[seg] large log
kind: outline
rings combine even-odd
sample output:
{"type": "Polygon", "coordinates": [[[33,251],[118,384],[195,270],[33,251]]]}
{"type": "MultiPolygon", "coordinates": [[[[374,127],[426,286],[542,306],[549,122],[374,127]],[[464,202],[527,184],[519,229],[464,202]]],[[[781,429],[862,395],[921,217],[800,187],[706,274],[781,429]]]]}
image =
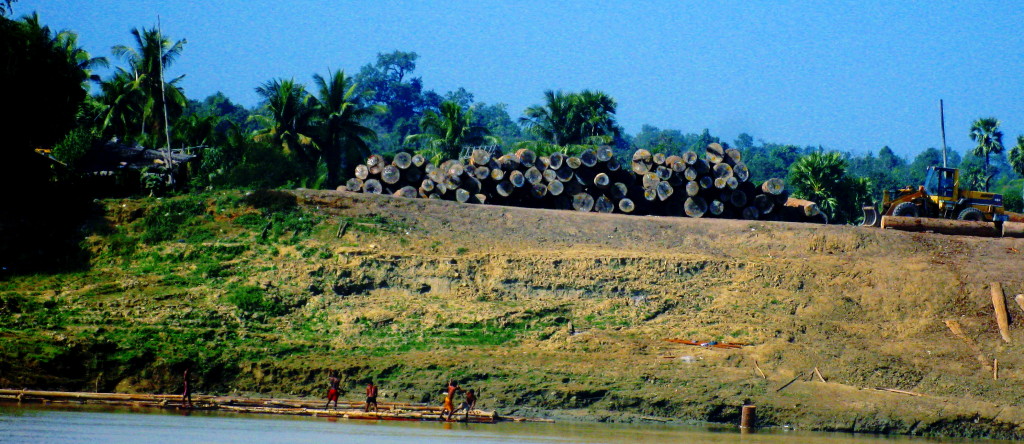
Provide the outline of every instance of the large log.
{"type": "Polygon", "coordinates": [[[686,165],[691,166],[695,164],[700,157],[693,151],[687,151],[682,154],[683,160],[686,165]]]}
{"type": "Polygon", "coordinates": [[[735,176],[739,182],[747,182],[750,178],[750,173],[749,169],[746,164],[741,162],[737,162],[736,164],[732,166],[733,172],[735,176]]]}
{"type": "Polygon", "coordinates": [[[664,153],[658,152],[659,153],[654,153],[652,156],[652,160],[655,165],[660,165],[658,166],[665,165],[665,164],[667,157],[664,153]]]}
{"type": "Polygon", "coordinates": [[[992,222],[949,220],[945,219],[910,217],[882,216],[881,225],[883,229],[889,228],[903,231],[922,232],[930,232],[953,235],[962,235],[988,237],[997,237],[1001,235],[992,222]]]}
{"type": "Polygon", "coordinates": [[[688,181],[685,186],[685,190],[687,195],[692,197],[697,195],[700,190],[700,186],[697,182],[693,181],[688,181]]]}
{"type": "Polygon", "coordinates": [[[395,155],[395,157],[392,164],[400,169],[404,170],[409,168],[412,164],[412,155],[407,152],[400,152],[395,155]]]}
{"type": "Polygon", "coordinates": [[[662,182],[658,183],[655,187],[658,197],[659,201],[666,201],[671,197],[674,192],[674,188],[667,182],[662,182]]]}
{"type": "Polygon", "coordinates": [[[613,157],[607,161],[606,164],[606,168],[607,168],[609,172],[615,172],[620,170],[621,169],[621,165],[617,158],[613,157]]]}
{"type": "Polygon", "coordinates": [[[500,182],[496,185],[495,190],[498,195],[502,197],[508,197],[512,195],[516,187],[511,181],[505,180],[500,182]]]}
{"type": "Polygon", "coordinates": [[[381,194],[383,190],[381,183],[375,179],[369,179],[363,182],[363,192],[373,194],[381,194]]]}
{"type": "Polygon", "coordinates": [[[557,171],[549,168],[544,170],[543,170],[542,174],[544,182],[548,182],[547,183],[559,181],[557,171]]]}
{"type": "Polygon", "coordinates": [[[358,164],[355,169],[355,177],[361,180],[366,180],[369,176],[369,168],[363,164],[358,164]]]}
{"type": "Polygon", "coordinates": [[[573,200],[572,205],[574,210],[584,212],[588,212],[592,210],[595,202],[594,198],[588,193],[578,193],[573,196],[573,200]]]}
{"type": "Polygon", "coordinates": [[[554,152],[549,156],[548,163],[550,169],[557,170],[563,166],[565,159],[565,155],[560,152],[554,152]]]}
{"type": "Polygon", "coordinates": [[[774,209],[775,202],[765,194],[757,194],[754,199],[754,203],[763,214],[771,213],[774,209]]]}
{"type": "Polygon", "coordinates": [[[805,217],[812,218],[821,214],[820,207],[815,203],[807,200],[789,197],[784,204],[785,207],[796,208],[800,210],[805,217]]]}
{"type": "Polygon", "coordinates": [[[568,182],[573,179],[574,175],[574,170],[567,165],[564,161],[563,164],[560,168],[556,170],[556,176],[559,181],[564,182],[568,182]]]}
{"type": "Polygon", "coordinates": [[[673,175],[672,169],[665,166],[658,166],[655,170],[655,172],[658,176],[661,181],[669,180],[673,175]]]}
{"type": "Polygon", "coordinates": [[[525,175],[521,171],[517,170],[513,170],[509,175],[509,179],[512,184],[517,188],[523,187],[526,182],[525,175]]]}
{"type": "Polygon", "coordinates": [[[612,200],[605,196],[599,196],[595,203],[595,211],[602,213],[609,213],[613,212],[615,208],[615,204],[612,200]]]}
{"type": "Polygon", "coordinates": [[[426,157],[421,154],[414,154],[411,159],[413,165],[417,167],[423,167],[426,163],[426,157]]]}
{"type": "Polygon", "coordinates": [[[611,160],[614,156],[614,151],[612,147],[607,145],[602,145],[597,148],[596,152],[597,160],[603,162],[607,162],[611,160]]]}
{"type": "Polygon", "coordinates": [[[594,178],[593,182],[596,187],[603,189],[608,188],[610,185],[611,181],[608,175],[602,172],[597,174],[594,178]]]}
{"type": "Polygon", "coordinates": [[[569,168],[575,170],[579,168],[583,165],[582,160],[578,157],[574,156],[570,156],[565,160],[565,164],[569,166],[569,168]]]}
{"type": "Polygon", "coordinates": [[[516,151],[516,156],[519,160],[519,163],[523,165],[534,165],[536,160],[536,155],[533,151],[524,148],[516,151]]]}
{"type": "Polygon", "coordinates": [[[491,154],[489,151],[481,149],[474,149],[471,154],[470,159],[470,164],[476,166],[486,166],[490,162],[491,158],[491,154]]]}
{"type": "Polygon", "coordinates": [[[548,194],[554,196],[558,196],[562,194],[564,190],[564,184],[559,181],[549,182],[547,186],[548,194]]]}
{"type": "Polygon", "coordinates": [[[1011,339],[1009,333],[1009,327],[1007,311],[1005,301],[1005,296],[1000,282],[993,282],[991,285],[991,293],[994,310],[995,315],[1002,339],[1005,343],[1010,343],[1011,339]]]}
{"type": "Polygon", "coordinates": [[[643,188],[652,188],[656,186],[661,180],[657,174],[653,172],[647,172],[642,177],[642,184],[643,188]]]}
{"type": "Polygon", "coordinates": [[[708,207],[708,211],[713,215],[718,216],[722,214],[725,209],[725,205],[719,200],[716,199],[711,201],[708,207]]]}
{"type": "Polygon", "coordinates": [[[412,198],[416,198],[418,194],[417,188],[410,186],[404,186],[393,194],[395,197],[412,198]]]}
{"type": "Polygon", "coordinates": [[[385,183],[392,185],[396,184],[400,180],[401,176],[399,168],[393,165],[388,165],[383,168],[381,175],[381,180],[385,183]]]}
{"type": "Polygon", "coordinates": [[[705,200],[697,196],[692,197],[688,197],[684,204],[684,211],[687,216],[695,218],[701,217],[708,211],[708,206],[705,200]]]}
{"type": "Polygon", "coordinates": [[[742,163],[742,156],[740,151],[736,149],[730,148],[725,150],[725,160],[729,163],[733,165],[742,163]]]}
{"type": "Polygon", "coordinates": [[[598,159],[595,150],[587,149],[580,153],[579,157],[582,165],[589,168],[594,167],[597,163],[598,159]]]}
{"type": "Polygon", "coordinates": [[[353,192],[357,192],[361,190],[363,185],[363,180],[356,177],[353,177],[346,182],[346,190],[353,192]]]}
{"type": "Polygon", "coordinates": [[[718,143],[711,143],[706,146],[705,151],[705,159],[709,162],[715,164],[723,162],[725,158],[725,151],[723,147],[718,143]]]}
{"type": "Polygon", "coordinates": [[[629,191],[628,186],[621,182],[614,182],[610,187],[608,192],[610,196],[614,199],[622,199],[627,196],[629,191]]]}
{"type": "Polygon", "coordinates": [[[760,187],[763,192],[767,194],[774,195],[780,195],[785,188],[783,180],[778,178],[770,178],[763,182],[760,187]]]}
{"type": "Polygon", "coordinates": [[[619,200],[618,207],[622,212],[627,214],[632,213],[635,209],[635,204],[631,199],[627,198],[622,198],[624,199],[619,200]]]}
{"type": "Polygon", "coordinates": [[[1024,223],[1018,222],[1011,222],[1003,222],[1002,227],[1002,233],[1001,233],[1003,237],[1020,238],[1024,238],[1024,223]]]}

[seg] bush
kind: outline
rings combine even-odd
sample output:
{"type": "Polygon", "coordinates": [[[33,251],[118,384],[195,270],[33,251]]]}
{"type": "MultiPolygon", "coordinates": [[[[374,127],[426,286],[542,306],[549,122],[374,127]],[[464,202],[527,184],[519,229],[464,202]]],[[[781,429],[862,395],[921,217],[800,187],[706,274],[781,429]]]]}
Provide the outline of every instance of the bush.
{"type": "Polygon", "coordinates": [[[143,232],[141,241],[151,244],[172,239],[195,217],[205,213],[205,203],[203,198],[195,196],[187,196],[180,198],[165,201],[156,207],[148,211],[142,222],[143,232]]]}
{"type": "Polygon", "coordinates": [[[233,304],[242,312],[251,314],[256,313],[264,313],[272,316],[285,314],[287,311],[285,306],[278,301],[265,298],[263,294],[264,292],[261,288],[254,286],[240,286],[232,289],[227,297],[228,302],[233,304]]]}
{"type": "Polygon", "coordinates": [[[297,199],[293,194],[285,192],[272,190],[257,190],[246,196],[243,200],[244,203],[258,209],[262,209],[267,213],[285,212],[293,210],[297,207],[297,199]]]}
{"type": "Polygon", "coordinates": [[[77,167],[79,162],[91,149],[97,138],[92,130],[85,128],[76,128],[67,134],[62,141],[55,145],[52,152],[53,157],[67,165],[73,169],[77,167]]]}

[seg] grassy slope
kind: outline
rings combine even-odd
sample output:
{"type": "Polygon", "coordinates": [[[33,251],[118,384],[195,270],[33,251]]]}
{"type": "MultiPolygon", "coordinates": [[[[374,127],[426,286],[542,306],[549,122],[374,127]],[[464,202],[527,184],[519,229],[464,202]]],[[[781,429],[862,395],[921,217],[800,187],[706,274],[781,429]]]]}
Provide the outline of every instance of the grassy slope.
{"type": "Polygon", "coordinates": [[[86,390],[175,391],[181,365],[195,363],[201,391],[322,396],[326,369],[340,369],[352,399],[369,377],[381,382],[386,399],[435,402],[443,381],[450,376],[483,391],[482,406],[504,410],[560,409],[561,415],[598,420],[634,420],[647,415],[683,420],[736,422],[742,403],[756,403],[761,423],[818,429],[951,435],[1022,437],[1019,383],[1024,371],[1019,345],[999,343],[986,283],[1001,280],[1011,295],[1024,290],[1019,268],[1024,241],[921,235],[847,227],[582,214],[319,192],[300,192],[307,206],[297,210],[257,210],[232,193],[172,199],[109,201],[105,217],[88,227],[92,267],[81,273],[13,277],[0,284],[0,386],[86,390]],[[952,338],[941,321],[956,318],[978,342],[986,364],[998,357],[1001,379],[994,381],[973,350],[952,338]],[[710,350],[667,343],[669,337],[752,343],[740,351],[710,350]],[[818,366],[829,383],[798,381],[778,392],[778,387],[818,366]],[[896,388],[928,395],[916,397],[864,388],[896,388]],[[754,362],[769,376],[766,381],[754,369],[754,362]]]}

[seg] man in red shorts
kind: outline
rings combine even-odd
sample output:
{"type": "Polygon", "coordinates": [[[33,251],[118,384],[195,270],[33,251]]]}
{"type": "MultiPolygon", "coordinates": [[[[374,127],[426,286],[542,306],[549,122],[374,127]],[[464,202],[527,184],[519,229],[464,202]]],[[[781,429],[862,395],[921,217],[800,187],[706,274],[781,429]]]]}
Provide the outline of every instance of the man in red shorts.
{"type": "Polygon", "coordinates": [[[339,385],[340,379],[336,376],[336,372],[332,370],[329,374],[329,388],[327,396],[327,404],[325,405],[325,409],[329,408],[331,401],[334,401],[334,408],[337,409],[337,405],[339,394],[339,385]]]}

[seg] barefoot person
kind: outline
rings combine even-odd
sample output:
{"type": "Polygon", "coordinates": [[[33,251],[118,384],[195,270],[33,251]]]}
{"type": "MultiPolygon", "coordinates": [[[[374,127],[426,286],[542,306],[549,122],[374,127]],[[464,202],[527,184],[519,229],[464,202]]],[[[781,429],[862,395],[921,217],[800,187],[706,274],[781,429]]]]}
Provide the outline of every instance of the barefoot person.
{"type": "Polygon", "coordinates": [[[473,389],[469,389],[465,394],[465,398],[463,403],[461,403],[459,407],[454,410],[453,414],[463,410],[465,411],[465,421],[468,422],[469,418],[470,411],[474,409],[477,401],[477,398],[475,394],[473,389]]]}
{"type": "Polygon", "coordinates": [[[182,404],[186,407],[190,408],[193,407],[191,396],[191,392],[189,384],[190,377],[189,373],[191,368],[186,367],[183,374],[183,383],[182,404]]]}
{"type": "Polygon", "coordinates": [[[365,412],[369,412],[371,404],[373,405],[373,411],[377,412],[378,408],[377,401],[378,392],[378,388],[371,379],[366,388],[366,396],[365,412]]]}
{"type": "Polygon", "coordinates": [[[447,415],[446,421],[450,421],[454,410],[453,404],[455,395],[460,392],[462,392],[462,390],[454,380],[450,379],[445,393],[445,397],[440,416],[444,418],[446,413],[447,415]]]}
{"type": "Polygon", "coordinates": [[[337,405],[339,394],[339,379],[336,374],[336,372],[332,370],[329,374],[329,389],[327,395],[327,404],[325,405],[325,409],[329,408],[331,401],[335,402],[334,403],[334,408],[337,409],[337,405]]]}

